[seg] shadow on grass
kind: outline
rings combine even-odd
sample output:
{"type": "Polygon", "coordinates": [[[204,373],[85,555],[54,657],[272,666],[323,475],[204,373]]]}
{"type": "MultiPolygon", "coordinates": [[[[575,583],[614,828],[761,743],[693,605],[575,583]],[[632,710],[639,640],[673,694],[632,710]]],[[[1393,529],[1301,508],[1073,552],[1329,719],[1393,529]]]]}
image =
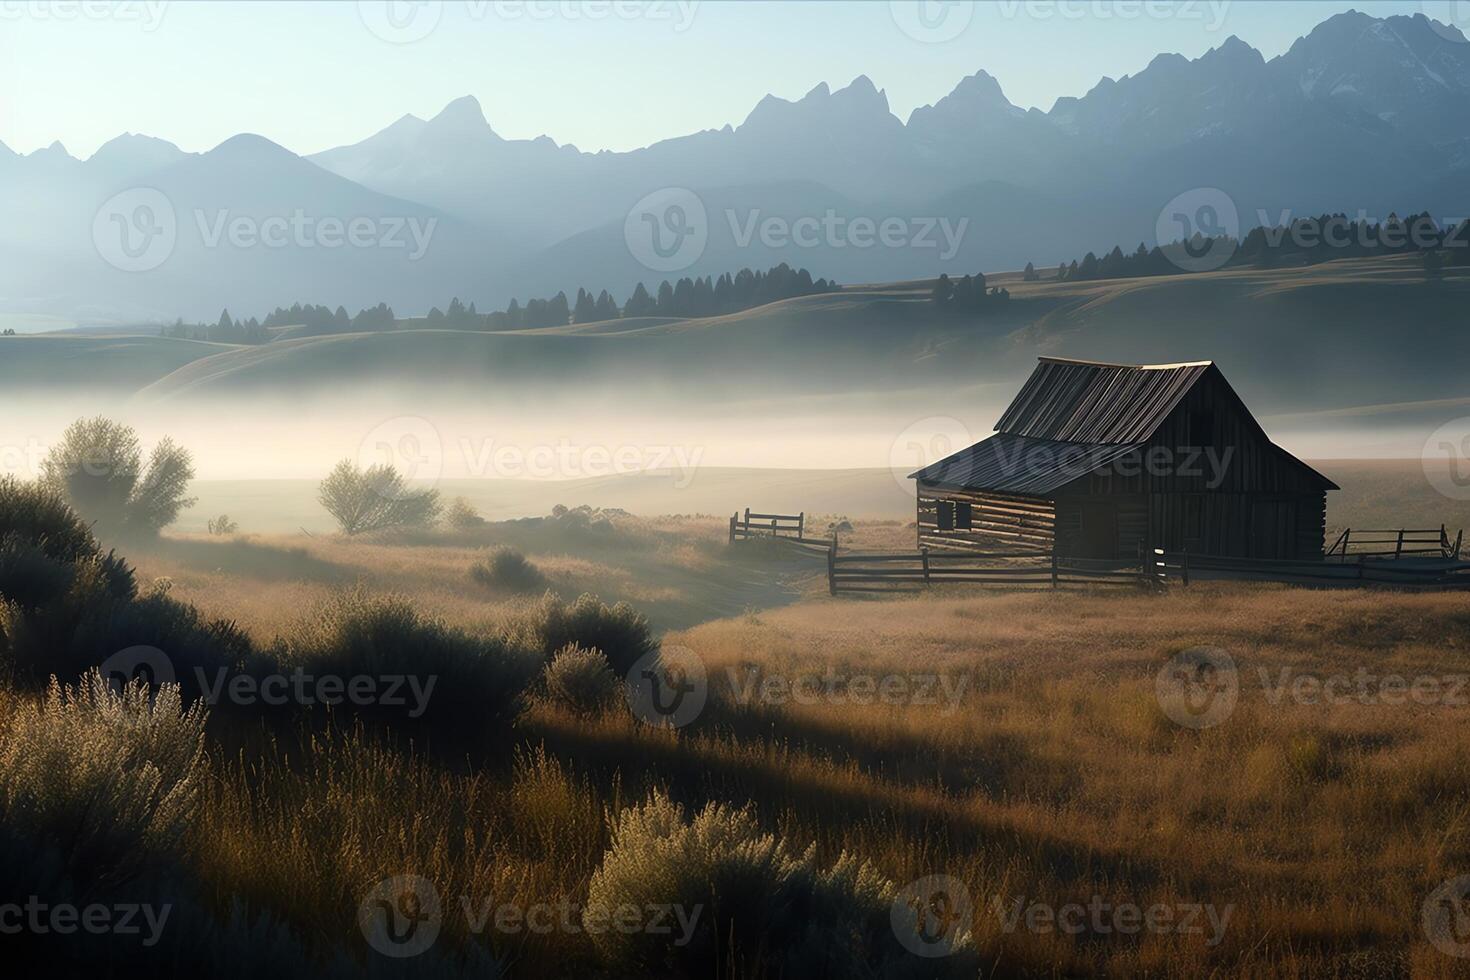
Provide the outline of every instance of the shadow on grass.
{"type": "Polygon", "coordinates": [[[218,541],[162,537],[145,543],[130,545],[129,553],[149,554],[178,563],[194,570],[205,572],[217,571],[272,582],[301,580],[330,584],[347,584],[355,576],[351,570],[311,555],[303,548],[290,548],[261,544],[246,538],[223,539],[218,541]]]}

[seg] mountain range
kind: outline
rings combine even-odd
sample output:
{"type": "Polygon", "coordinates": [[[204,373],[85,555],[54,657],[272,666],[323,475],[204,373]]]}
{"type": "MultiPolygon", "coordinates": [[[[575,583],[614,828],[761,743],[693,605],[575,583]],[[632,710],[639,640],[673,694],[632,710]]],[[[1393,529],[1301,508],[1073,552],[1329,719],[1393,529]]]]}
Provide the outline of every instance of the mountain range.
{"type": "MultiPolygon", "coordinates": [[[[582,286],[611,289],[621,300],[635,283],[789,262],[843,283],[1043,265],[1190,229],[1174,221],[1181,194],[1186,220],[1203,214],[1194,204],[1227,200],[1237,218],[1208,213],[1228,230],[1323,211],[1365,212],[1370,217],[1425,209],[1446,219],[1470,215],[1470,44],[1458,31],[1419,15],[1378,18],[1349,11],[1330,18],[1273,59],[1233,36],[1197,59],[1162,53],[1137,74],[1102,81],[1082,96],[1062,98],[1048,111],[1017,108],[984,70],[964,78],[947,96],[900,121],[880,89],[865,76],[835,90],[823,83],[795,101],[767,95],[739,125],[699,132],[628,152],[585,152],[549,139],[511,140],[496,134],[474,97],[459,98],[430,120],[407,115],[359,143],[303,157],[258,136],[240,135],[205,153],[186,153],[162,139],[124,134],[80,161],[58,144],[28,155],[0,152],[0,313],[47,313],[99,321],[215,318],[222,306],[247,317],[296,300],[357,308],[385,301],[407,315],[458,296],[488,308],[582,286]],[[666,263],[629,244],[643,226],[634,205],[670,187],[705,210],[701,246],[666,263]],[[170,208],[175,233],[161,262],[132,259],[161,215],[170,208]],[[903,228],[893,244],[860,240],[853,219],[903,228]],[[802,221],[825,223],[814,240],[767,233],[802,221]],[[262,228],[295,223],[278,244],[260,244],[262,228]],[[355,244],[339,241],[353,221],[364,231],[355,244]],[[415,256],[413,230],[430,231],[415,256]],[[959,233],[948,248],[938,222],[959,233]]],[[[656,207],[647,217],[656,225],[670,216],[656,207]]]]}

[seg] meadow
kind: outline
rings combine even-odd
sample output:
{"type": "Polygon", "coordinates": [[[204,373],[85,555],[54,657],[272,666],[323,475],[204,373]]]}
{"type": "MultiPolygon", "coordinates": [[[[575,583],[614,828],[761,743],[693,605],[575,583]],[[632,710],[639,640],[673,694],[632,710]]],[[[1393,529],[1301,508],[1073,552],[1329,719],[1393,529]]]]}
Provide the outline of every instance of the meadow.
{"type": "MultiPolygon", "coordinates": [[[[173,909],[156,947],[25,938],[65,972],[140,976],[162,952],[176,968],[217,975],[348,975],[621,976],[1442,977],[1462,975],[1465,932],[1438,918],[1438,889],[1470,871],[1470,771],[1462,741],[1470,706],[1470,612],[1461,596],[1204,582],[1165,593],[936,590],[917,597],[828,598],[821,561],[726,541],[723,516],[645,517],[587,508],[519,520],[358,536],[171,533],[127,550],[131,592],[81,534],[0,549],[0,646],[9,674],[0,708],[0,862],[22,889],[111,905],[153,902],[173,909]],[[101,689],[47,690],[48,671],[74,684],[97,655],[134,644],[164,649],[181,676],[197,665],[255,683],[273,674],[410,675],[438,681],[425,702],[272,706],[231,696],[185,714],[209,683],[185,684],[183,702],[101,689]],[[620,684],[661,647],[663,661],[703,680],[692,714],[656,717],[620,684]],[[1230,698],[1179,703],[1160,692],[1160,677],[1201,649],[1229,657],[1230,698]],[[97,623],[76,596],[113,596],[97,623]]],[[[841,532],[844,547],[911,547],[906,521],[866,519],[841,532]]],[[[1418,492],[1401,479],[1358,499],[1354,520],[1387,520],[1368,500],[1404,501],[1418,492]]],[[[36,526],[35,507],[8,523],[36,526]]],[[[818,530],[845,515],[815,515],[818,530]]]]}

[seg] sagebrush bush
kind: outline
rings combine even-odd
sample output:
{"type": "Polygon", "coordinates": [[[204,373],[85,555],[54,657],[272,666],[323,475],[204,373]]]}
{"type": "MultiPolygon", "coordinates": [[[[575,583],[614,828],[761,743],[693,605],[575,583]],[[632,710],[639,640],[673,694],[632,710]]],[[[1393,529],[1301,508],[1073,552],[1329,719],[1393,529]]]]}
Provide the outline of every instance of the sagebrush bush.
{"type": "Polygon", "coordinates": [[[520,551],[512,547],[501,546],[492,549],[490,553],[471,567],[470,574],[475,581],[490,588],[506,589],[523,592],[534,591],[544,588],[546,584],[546,576],[520,551]]]}
{"type": "Polygon", "coordinates": [[[345,459],[340,461],[319,485],[318,500],[337,521],[342,531],[349,535],[400,527],[422,527],[431,525],[439,518],[442,508],[438,490],[413,488],[405,477],[389,464],[379,464],[363,469],[345,459]]]}
{"type": "Polygon", "coordinates": [[[427,696],[426,704],[415,705],[414,689],[406,681],[397,692],[408,704],[344,705],[344,709],[401,723],[430,722],[468,731],[506,721],[514,714],[540,665],[535,654],[502,637],[472,635],[419,613],[409,600],[400,596],[374,595],[358,589],[337,594],[293,633],[279,640],[272,651],[281,668],[300,667],[309,674],[341,677],[412,678],[427,696]],[[419,707],[424,710],[414,718],[409,713],[419,707]]]}
{"type": "Polygon", "coordinates": [[[548,698],[553,702],[578,714],[587,715],[596,714],[615,702],[620,691],[620,682],[609,666],[607,659],[600,650],[585,648],[572,644],[555,654],[544,670],[543,679],[548,698]]]}
{"type": "Polygon", "coordinates": [[[591,936],[613,972],[620,974],[699,976],[732,975],[882,977],[897,976],[920,964],[898,942],[889,919],[896,888],[869,865],[845,854],[826,871],[817,866],[814,847],[795,855],[779,836],[761,831],[752,805],[740,808],[712,802],[687,822],[683,808],[658,791],[646,802],[623,811],[611,826],[612,841],[589,885],[588,906],[611,913],[622,908],[672,904],[699,915],[691,936],[611,929],[591,936]]]}
{"type": "Polygon", "coordinates": [[[140,681],[114,688],[95,670],[71,687],[53,680],[41,702],[23,702],[15,708],[0,748],[0,814],[7,829],[59,852],[69,873],[113,881],[135,874],[157,855],[178,847],[204,777],[203,741],[206,712],[201,703],[184,710],[177,685],[163,685],[155,695],[140,681]]]}
{"type": "Polygon", "coordinates": [[[540,650],[548,657],[569,645],[601,650],[611,668],[619,677],[624,677],[640,658],[659,647],[647,617],[624,601],[610,607],[595,595],[586,592],[569,605],[548,592],[532,613],[530,625],[540,650]]]}

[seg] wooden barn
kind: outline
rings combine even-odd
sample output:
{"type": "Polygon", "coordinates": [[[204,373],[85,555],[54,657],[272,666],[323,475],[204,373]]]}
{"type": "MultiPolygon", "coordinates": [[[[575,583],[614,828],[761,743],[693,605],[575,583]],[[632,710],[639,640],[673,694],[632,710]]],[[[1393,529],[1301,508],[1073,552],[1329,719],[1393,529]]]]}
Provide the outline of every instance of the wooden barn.
{"type": "Polygon", "coordinates": [[[1119,365],[1045,357],[995,427],[997,434],[910,475],[917,481],[918,544],[936,550],[1026,551],[1075,558],[1137,560],[1141,548],[1269,559],[1321,559],[1324,546],[1326,492],[1337,485],[1272,442],[1212,361],[1159,365],[1119,365]]]}

